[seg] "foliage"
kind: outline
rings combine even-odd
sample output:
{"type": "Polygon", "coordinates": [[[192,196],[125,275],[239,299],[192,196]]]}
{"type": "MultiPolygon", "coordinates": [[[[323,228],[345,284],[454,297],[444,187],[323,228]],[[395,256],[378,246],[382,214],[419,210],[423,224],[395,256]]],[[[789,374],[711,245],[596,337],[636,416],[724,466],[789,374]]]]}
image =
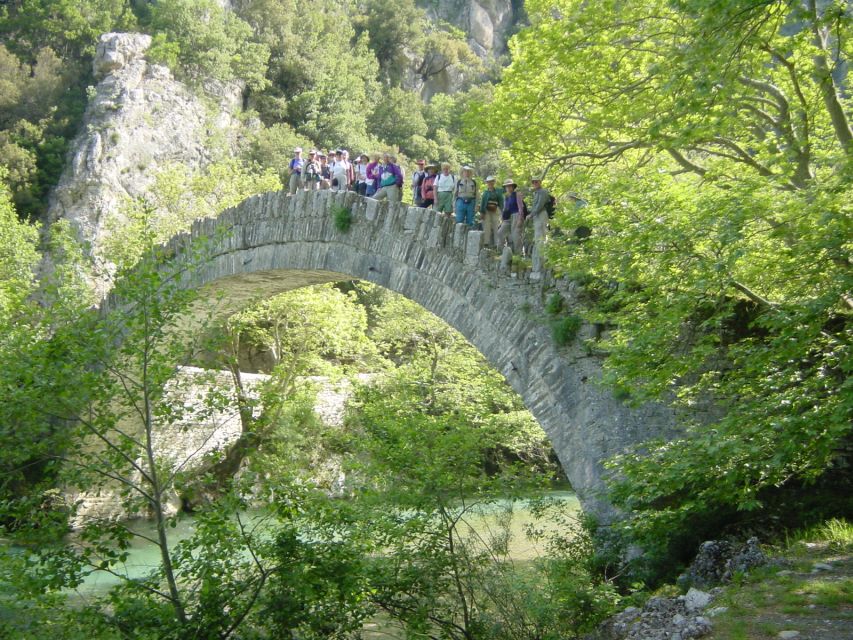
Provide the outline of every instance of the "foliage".
{"type": "Polygon", "coordinates": [[[66,327],[73,318],[85,325],[91,302],[86,284],[80,279],[82,256],[64,225],[55,225],[44,238],[53,252],[52,268],[45,270],[41,284],[35,281],[35,271],[41,260],[37,227],[18,220],[6,189],[0,185],[0,340],[0,388],[5,389],[0,409],[0,526],[9,530],[32,529],[36,538],[40,527],[52,524],[57,493],[53,489],[57,468],[54,456],[61,455],[67,445],[68,435],[59,419],[60,407],[81,400],[80,386],[87,375],[86,371],[64,364],[73,343],[66,327]]]}
{"type": "Polygon", "coordinates": [[[18,210],[27,217],[32,217],[42,209],[49,187],[57,181],[64,164],[64,156],[71,125],[79,111],[80,97],[69,86],[74,70],[66,67],[63,61],[49,47],[33,52],[34,60],[26,64],[0,43],[0,74],[3,78],[0,102],[0,155],[7,170],[3,181],[12,189],[12,196],[18,210]]]}
{"type": "Polygon", "coordinates": [[[366,131],[365,118],[379,92],[376,80],[376,64],[365,38],[357,38],[346,7],[335,0],[243,0],[236,4],[237,11],[254,28],[260,40],[269,47],[271,54],[268,76],[271,85],[266,91],[252,94],[252,105],[269,126],[283,121],[301,135],[324,147],[370,148],[372,141],[366,131]]]}
{"type": "Polygon", "coordinates": [[[17,323],[16,315],[22,310],[29,295],[33,292],[35,285],[35,270],[40,257],[37,250],[39,227],[18,221],[11,201],[9,192],[2,181],[5,171],[0,167],[0,335],[6,335],[17,323]]]}
{"type": "Polygon", "coordinates": [[[261,89],[267,84],[266,67],[270,53],[266,45],[255,41],[251,27],[233,12],[222,8],[218,0],[176,0],[172,2],[156,3],[152,6],[150,26],[154,33],[154,39],[149,54],[152,59],[182,70],[192,78],[198,80],[212,78],[223,81],[241,80],[254,89],[261,89]]]}
{"type": "Polygon", "coordinates": [[[474,105],[468,120],[486,134],[474,147],[498,146],[518,176],[546,169],[552,193],[579,192],[590,205],[558,212],[557,225],[570,229],[584,223],[595,231],[584,243],[552,242],[549,260],[556,269],[586,275],[589,318],[616,324],[608,344],[608,379],[618,388],[628,388],[635,400],[662,399],[694,411],[702,406],[719,419],[698,418],[678,441],[649,444],[615,463],[623,477],[613,496],[636,515],[627,526],[629,535],[653,548],[676,530],[694,536],[705,525],[750,517],[773,494],[813,482],[843,463],[851,436],[850,335],[850,104],[835,68],[849,59],[849,15],[832,4],[745,1],[600,3],[593,12],[576,0],[533,0],[526,5],[532,24],[512,41],[513,60],[489,104],[474,105]],[[527,99],[518,101],[518,86],[525,86],[527,99]]]}
{"type": "Polygon", "coordinates": [[[18,2],[5,3],[0,12],[0,33],[4,33],[4,40],[13,52],[28,63],[33,61],[37,52],[46,46],[66,60],[77,60],[93,54],[98,37],[103,33],[114,31],[131,30],[136,21],[128,3],[123,0],[22,0],[18,2]]]}
{"type": "Polygon", "coordinates": [[[351,209],[343,206],[334,208],[332,212],[335,228],[340,232],[344,233],[348,232],[353,222],[353,218],[351,209]]]}
{"type": "Polygon", "coordinates": [[[582,324],[582,317],[575,315],[569,315],[551,320],[552,333],[555,343],[559,346],[565,346],[572,343],[577,336],[579,330],[582,324]]]}
{"type": "Polygon", "coordinates": [[[250,166],[262,167],[267,171],[272,171],[277,175],[282,184],[286,184],[289,176],[289,163],[293,156],[293,149],[298,146],[305,149],[313,147],[313,143],[307,138],[297,133],[290,125],[283,123],[277,123],[267,127],[262,125],[249,136],[244,154],[246,160],[250,166]]]}

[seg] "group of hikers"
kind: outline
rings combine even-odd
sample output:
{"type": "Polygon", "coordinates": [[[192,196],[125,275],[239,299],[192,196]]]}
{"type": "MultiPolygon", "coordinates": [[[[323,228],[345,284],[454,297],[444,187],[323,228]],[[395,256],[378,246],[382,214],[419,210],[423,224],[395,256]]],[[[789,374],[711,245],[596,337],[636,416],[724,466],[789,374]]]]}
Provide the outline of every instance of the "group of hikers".
{"type": "MultiPolygon", "coordinates": [[[[486,176],[484,189],[480,191],[472,166],[462,166],[459,177],[453,174],[449,163],[429,163],[419,159],[409,184],[414,206],[433,209],[443,214],[454,215],[457,223],[474,227],[476,213],[480,215],[484,245],[500,249],[508,245],[515,254],[532,254],[534,273],[541,270],[541,251],[535,249],[544,241],[549,219],[553,214],[555,200],[542,185],[541,177],[534,177],[531,181],[533,200],[529,207],[518,190],[518,184],[510,178],[497,187],[495,176],[486,176]],[[524,245],[524,231],[526,220],[532,220],[534,241],[534,248],[524,245]]],[[[362,154],[351,162],[347,150],[339,149],[327,154],[313,149],[309,151],[308,158],[302,158],[303,149],[296,147],[289,165],[289,193],[305,190],[329,189],[339,191],[354,191],[360,195],[392,202],[401,202],[404,185],[404,172],[392,154],[362,154]]]]}

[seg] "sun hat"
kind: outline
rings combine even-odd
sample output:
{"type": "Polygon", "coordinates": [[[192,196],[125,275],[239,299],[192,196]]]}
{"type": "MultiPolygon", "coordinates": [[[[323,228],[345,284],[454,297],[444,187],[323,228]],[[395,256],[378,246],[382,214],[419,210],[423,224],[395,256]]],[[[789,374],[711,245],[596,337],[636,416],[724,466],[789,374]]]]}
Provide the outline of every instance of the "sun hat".
{"type": "Polygon", "coordinates": [[[506,179],[508,180],[505,180],[502,186],[506,187],[507,186],[511,186],[516,187],[518,186],[516,182],[515,181],[511,179],[506,179]]]}
{"type": "Polygon", "coordinates": [[[309,151],[309,155],[316,155],[318,153],[316,149],[312,149],[309,151]]]}
{"type": "Polygon", "coordinates": [[[490,175],[485,178],[486,183],[487,182],[494,182],[496,179],[494,175],[490,175]]]}

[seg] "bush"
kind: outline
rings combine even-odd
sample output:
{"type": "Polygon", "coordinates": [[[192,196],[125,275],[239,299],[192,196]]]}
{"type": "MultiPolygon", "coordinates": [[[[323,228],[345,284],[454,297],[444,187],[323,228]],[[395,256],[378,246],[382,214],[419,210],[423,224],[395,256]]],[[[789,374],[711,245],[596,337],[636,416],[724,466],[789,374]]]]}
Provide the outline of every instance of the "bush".
{"type": "Polygon", "coordinates": [[[570,315],[552,321],[552,333],[554,340],[558,346],[565,346],[575,340],[582,323],[582,317],[575,315],[570,315]]]}
{"type": "Polygon", "coordinates": [[[550,315],[556,315],[563,310],[563,298],[557,293],[553,293],[549,298],[547,304],[546,302],[545,311],[550,315]]]}
{"type": "Polygon", "coordinates": [[[352,212],[350,208],[341,206],[333,208],[333,215],[335,228],[342,233],[348,232],[352,224],[353,220],[352,212]]]}

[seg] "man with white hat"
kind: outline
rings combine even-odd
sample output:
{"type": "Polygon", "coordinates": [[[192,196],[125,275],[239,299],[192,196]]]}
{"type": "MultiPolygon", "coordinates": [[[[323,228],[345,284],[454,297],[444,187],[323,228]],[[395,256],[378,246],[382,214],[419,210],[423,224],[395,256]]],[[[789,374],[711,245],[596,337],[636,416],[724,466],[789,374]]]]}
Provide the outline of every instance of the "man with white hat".
{"type": "Polygon", "coordinates": [[[302,157],[302,148],[297,146],[294,150],[294,157],[289,164],[289,193],[294,194],[302,188],[302,173],[304,166],[304,161],[302,157]]]}
{"type": "Polygon", "coordinates": [[[501,222],[501,214],[504,204],[504,200],[503,191],[499,189],[495,186],[496,177],[492,175],[486,177],[486,187],[483,191],[479,205],[479,210],[483,227],[483,241],[485,246],[498,247],[498,242],[499,238],[498,233],[501,222]]]}

